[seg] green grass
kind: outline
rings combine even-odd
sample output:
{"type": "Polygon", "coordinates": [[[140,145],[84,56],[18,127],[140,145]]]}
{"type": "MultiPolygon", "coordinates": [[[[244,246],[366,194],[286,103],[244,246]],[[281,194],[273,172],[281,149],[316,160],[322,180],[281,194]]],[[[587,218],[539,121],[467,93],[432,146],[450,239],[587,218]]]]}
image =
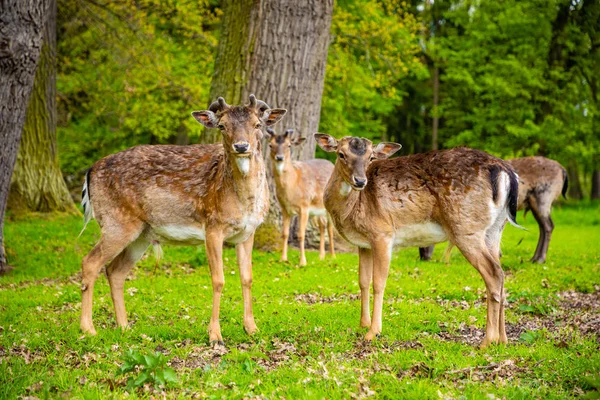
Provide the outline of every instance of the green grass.
{"type": "MultiPolygon", "coordinates": [[[[0,279],[0,398],[34,397],[100,398],[125,397],[127,379],[137,375],[118,375],[129,351],[149,356],[162,351],[179,380],[166,386],[149,384],[128,394],[134,397],[189,397],[342,398],[377,396],[383,398],[491,398],[564,398],[598,394],[598,385],[593,381],[600,373],[599,323],[600,257],[600,208],[596,205],[570,205],[555,209],[553,216],[556,226],[546,265],[528,264],[537,243],[537,226],[532,217],[518,219],[530,230],[526,232],[507,226],[503,240],[503,264],[510,303],[507,313],[510,344],[482,350],[475,348],[485,323],[484,287],[481,278],[456,250],[450,264],[418,261],[417,249],[406,249],[394,255],[385,296],[383,337],[370,346],[361,340],[366,331],[358,327],[360,308],[356,254],[342,254],[320,263],[315,252],[308,253],[308,267],[297,267],[298,251],[291,251],[291,263],[278,263],[278,254],[255,251],[253,295],[256,321],[261,332],[250,338],[243,332],[241,288],[233,248],[224,251],[226,283],[222,298],[221,325],[228,352],[209,349],[206,330],[211,310],[211,283],[204,250],[190,247],[166,247],[162,265],[156,268],[150,250],[126,284],[126,304],[132,328],[124,333],[116,328],[106,277],[100,277],[95,289],[94,320],[98,336],[86,337],[79,332],[80,291],[78,274],[81,259],[99,236],[97,225],[91,224],[78,241],[81,219],[66,216],[34,217],[8,222],[5,229],[7,251],[15,271],[0,279]],[[571,302],[562,294],[573,289],[571,302]]],[[[434,259],[439,261],[445,246],[437,246],[434,259]]]]}

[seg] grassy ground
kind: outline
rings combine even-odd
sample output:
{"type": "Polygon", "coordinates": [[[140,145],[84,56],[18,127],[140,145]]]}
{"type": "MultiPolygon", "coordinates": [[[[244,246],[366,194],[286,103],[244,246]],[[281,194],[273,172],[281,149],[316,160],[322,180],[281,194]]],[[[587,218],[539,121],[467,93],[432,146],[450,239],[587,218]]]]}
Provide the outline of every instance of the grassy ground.
{"type": "MultiPolygon", "coordinates": [[[[308,267],[297,267],[298,252],[293,250],[290,263],[277,263],[278,254],[254,252],[254,308],[260,332],[252,338],[243,332],[241,291],[233,248],[225,252],[226,283],[222,300],[221,325],[228,349],[209,349],[206,329],[211,309],[210,277],[203,248],[166,247],[163,264],[156,269],[150,251],[126,284],[126,303],[133,328],[125,332],[116,329],[106,277],[100,277],[95,289],[94,320],[99,333],[96,337],[83,337],[78,328],[80,305],[79,262],[99,236],[95,223],[76,241],[82,223],[78,218],[59,216],[9,221],[6,227],[7,250],[12,264],[18,267],[8,276],[0,278],[0,398],[35,397],[101,398],[125,396],[128,378],[140,388],[128,390],[133,397],[336,398],[392,397],[413,398],[560,398],[598,395],[600,360],[600,207],[587,205],[556,208],[554,215],[556,226],[546,265],[532,265],[526,261],[532,256],[537,239],[537,227],[531,216],[524,223],[529,233],[507,226],[503,241],[503,266],[507,274],[509,344],[479,351],[475,346],[482,339],[485,322],[484,283],[458,252],[453,252],[451,266],[438,262],[419,262],[416,248],[395,253],[387,285],[383,337],[371,345],[362,342],[365,330],[358,327],[360,308],[356,254],[342,254],[320,263],[315,252],[308,254],[308,267]],[[143,369],[130,366],[139,361],[155,374],[146,376],[143,369]],[[160,385],[173,368],[177,381],[160,385]],[[128,367],[132,372],[117,374],[128,367]]],[[[440,259],[444,246],[438,246],[434,258],[440,259]]]]}

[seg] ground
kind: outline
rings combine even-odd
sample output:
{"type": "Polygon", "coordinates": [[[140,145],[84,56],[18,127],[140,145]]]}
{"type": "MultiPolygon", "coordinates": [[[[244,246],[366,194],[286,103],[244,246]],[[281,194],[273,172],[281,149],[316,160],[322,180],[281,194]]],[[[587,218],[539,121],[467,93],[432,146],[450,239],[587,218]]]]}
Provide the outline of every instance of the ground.
{"type": "MultiPolygon", "coordinates": [[[[90,250],[100,233],[93,222],[78,240],[82,220],[69,216],[34,216],[8,221],[5,231],[10,262],[16,267],[9,276],[0,278],[0,398],[99,398],[131,396],[145,398],[364,398],[373,396],[385,398],[563,398],[600,395],[600,211],[599,205],[567,205],[554,210],[556,228],[545,265],[527,263],[535,248],[538,228],[531,216],[519,219],[530,231],[506,227],[502,250],[508,296],[507,325],[510,343],[480,350],[476,347],[483,335],[485,312],[483,281],[457,250],[452,254],[451,264],[418,261],[418,249],[406,249],[394,254],[386,291],[382,338],[369,345],[362,340],[366,330],[359,327],[360,308],[356,253],[347,253],[320,263],[316,252],[308,252],[308,267],[297,267],[298,251],[291,251],[291,263],[278,263],[279,254],[255,251],[253,293],[256,321],[261,331],[252,338],[243,332],[241,290],[233,248],[225,252],[226,283],[222,298],[221,325],[227,348],[209,348],[206,330],[211,308],[211,285],[204,250],[190,247],[166,247],[164,259],[158,267],[150,250],[126,284],[126,303],[132,329],[122,332],[116,328],[107,281],[102,275],[96,285],[94,311],[97,337],[83,336],[79,330],[81,258],[90,250]]],[[[438,246],[433,259],[439,261],[445,246],[438,246]]]]}

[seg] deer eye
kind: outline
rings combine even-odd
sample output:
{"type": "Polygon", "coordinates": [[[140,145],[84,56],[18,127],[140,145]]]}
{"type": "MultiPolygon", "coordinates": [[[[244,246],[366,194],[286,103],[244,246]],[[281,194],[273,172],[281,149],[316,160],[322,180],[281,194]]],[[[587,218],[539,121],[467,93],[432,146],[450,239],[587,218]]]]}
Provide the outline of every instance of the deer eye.
{"type": "Polygon", "coordinates": [[[218,129],[223,130],[225,129],[225,126],[223,124],[219,124],[218,127],[218,129]]]}
{"type": "Polygon", "coordinates": [[[260,129],[262,126],[263,125],[259,122],[255,125],[255,129],[260,129]]]}
{"type": "Polygon", "coordinates": [[[339,154],[338,152],[338,155],[340,159],[344,160],[345,158],[344,154],[340,152],[339,154]]]}

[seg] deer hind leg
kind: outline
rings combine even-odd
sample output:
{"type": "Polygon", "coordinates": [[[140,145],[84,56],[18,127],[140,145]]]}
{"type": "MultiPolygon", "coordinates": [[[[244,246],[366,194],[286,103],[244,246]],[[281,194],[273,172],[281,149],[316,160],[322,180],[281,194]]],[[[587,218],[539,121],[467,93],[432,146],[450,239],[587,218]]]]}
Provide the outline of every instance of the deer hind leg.
{"type": "Polygon", "coordinates": [[[536,251],[531,261],[539,263],[544,263],[546,259],[546,256],[554,227],[554,224],[550,216],[551,210],[551,203],[550,203],[537,199],[531,209],[535,219],[538,223],[540,234],[536,251]]]}
{"type": "Polygon", "coordinates": [[[334,227],[332,222],[328,217],[327,219],[327,225],[329,241],[329,246],[330,254],[334,259],[335,257],[335,253],[334,232],[334,227]]]}
{"type": "Polygon", "coordinates": [[[122,252],[125,247],[139,236],[139,231],[129,231],[131,232],[119,234],[103,232],[100,240],[96,245],[84,258],[82,262],[82,299],[80,327],[83,332],[95,335],[96,331],[93,325],[92,316],[93,293],[95,282],[103,266],[122,252]]]}
{"type": "Polygon", "coordinates": [[[211,317],[208,330],[210,344],[222,345],[224,344],[221,332],[219,320],[220,306],[220,299],[224,285],[224,278],[222,257],[223,237],[220,232],[207,232],[205,244],[207,256],[211,274],[211,278],[213,290],[213,303],[211,317]]]}
{"type": "Polygon", "coordinates": [[[504,274],[497,257],[493,256],[486,245],[483,238],[479,239],[473,238],[469,240],[458,240],[456,244],[467,260],[478,270],[484,281],[486,286],[487,300],[487,314],[486,335],[480,347],[484,348],[493,343],[506,342],[506,336],[504,324],[504,290],[503,286],[504,282],[504,274]]]}
{"type": "Polygon", "coordinates": [[[372,249],[359,248],[359,283],[361,294],[361,312],[360,327],[370,327],[371,325],[369,297],[370,287],[373,275],[373,264],[372,249]]]}
{"type": "Polygon", "coordinates": [[[284,211],[282,211],[282,251],[281,262],[288,262],[288,255],[287,257],[288,249],[288,243],[290,227],[290,223],[291,217],[284,211]]]}
{"type": "Polygon", "coordinates": [[[300,248],[300,265],[304,267],[307,263],[305,255],[305,236],[308,220],[308,209],[304,207],[300,209],[299,222],[300,222],[299,227],[299,232],[298,236],[300,248]]]}
{"type": "Polygon", "coordinates": [[[320,234],[320,246],[319,259],[322,260],[325,258],[325,229],[326,221],[324,217],[317,217],[316,219],[318,223],[320,234]]]}
{"type": "Polygon", "coordinates": [[[424,261],[428,261],[431,260],[435,247],[434,245],[431,246],[419,248],[419,250],[420,260],[424,261]]]}
{"type": "Polygon", "coordinates": [[[124,283],[129,272],[135,265],[138,260],[142,257],[150,243],[144,238],[140,237],[125,248],[107,267],[106,271],[111,291],[111,295],[115,311],[117,325],[123,329],[127,328],[128,324],[126,311],[124,301],[124,283]]]}
{"type": "Polygon", "coordinates": [[[252,307],[252,296],[251,292],[252,282],[252,253],[254,238],[254,234],[252,234],[246,241],[237,245],[236,250],[241,283],[244,307],[244,313],[243,322],[246,332],[250,335],[256,333],[258,329],[255,323],[252,307]]]}

